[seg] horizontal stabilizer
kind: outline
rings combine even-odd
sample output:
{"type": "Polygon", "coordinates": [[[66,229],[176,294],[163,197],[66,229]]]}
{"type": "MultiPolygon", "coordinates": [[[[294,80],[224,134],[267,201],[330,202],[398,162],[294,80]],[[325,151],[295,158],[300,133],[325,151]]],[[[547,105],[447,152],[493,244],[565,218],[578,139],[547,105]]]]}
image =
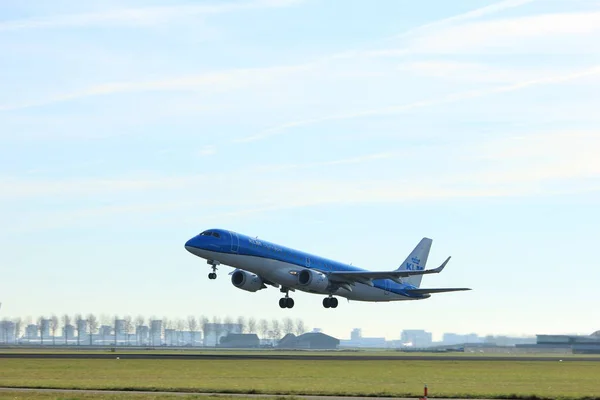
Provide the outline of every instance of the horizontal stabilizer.
{"type": "Polygon", "coordinates": [[[461,291],[465,291],[472,290],[469,288],[440,288],[424,289],[421,288],[417,289],[410,289],[404,290],[407,292],[411,294],[426,294],[437,293],[450,292],[461,291]]]}

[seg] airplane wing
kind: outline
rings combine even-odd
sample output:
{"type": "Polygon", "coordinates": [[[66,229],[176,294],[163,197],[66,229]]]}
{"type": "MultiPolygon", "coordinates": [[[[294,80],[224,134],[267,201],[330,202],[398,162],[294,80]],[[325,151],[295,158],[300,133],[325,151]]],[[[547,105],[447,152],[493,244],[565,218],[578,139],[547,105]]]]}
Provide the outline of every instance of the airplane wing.
{"type": "Polygon", "coordinates": [[[390,279],[401,284],[400,278],[416,275],[423,275],[441,272],[449,261],[451,257],[448,257],[441,266],[434,269],[426,270],[405,270],[383,271],[334,271],[326,273],[329,279],[333,281],[339,281],[348,283],[357,282],[366,284],[373,287],[372,280],[381,279],[390,279]]]}
{"type": "Polygon", "coordinates": [[[422,294],[441,293],[446,292],[463,291],[472,290],[469,288],[442,288],[424,289],[418,288],[420,289],[410,289],[404,290],[407,292],[411,294],[422,294]]]}

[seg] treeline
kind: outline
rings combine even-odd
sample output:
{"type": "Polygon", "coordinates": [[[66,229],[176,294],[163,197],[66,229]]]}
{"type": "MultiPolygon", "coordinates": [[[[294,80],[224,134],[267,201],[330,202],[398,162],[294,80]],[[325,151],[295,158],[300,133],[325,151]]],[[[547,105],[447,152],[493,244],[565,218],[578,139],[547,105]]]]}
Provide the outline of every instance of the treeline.
{"type": "Polygon", "coordinates": [[[60,317],[56,315],[20,318],[4,318],[0,323],[0,342],[7,343],[12,338],[17,339],[30,337],[34,326],[37,338],[44,344],[54,343],[57,338],[63,338],[65,343],[82,337],[96,335],[100,333],[104,336],[108,327],[113,335],[127,335],[127,341],[131,335],[137,335],[147,327],[148,335],[159,335],[164,338],[167,329],[179,334],[185,331],[194,333],[201,332],[205,336],[212,334],[223,335],[230,333],[254,333],[263,339],[277,340],[289,333],[299,335],[308,331],[303,319],[258,319],[240,316],[236,318],[228,317],[222,318],[215,315],[211,318],[204,316],[198,317],[191,315],[186,318],[172,318],[165,316],[161,318],[154,316],[146,317],[139,315],[134,317],[130,315],[120,316],[98,315],[91,313],[86,315],[80,314],[71,315],[65,314],[60,317]],[[217,325],[219,332],[213,331],[217,325]]]}

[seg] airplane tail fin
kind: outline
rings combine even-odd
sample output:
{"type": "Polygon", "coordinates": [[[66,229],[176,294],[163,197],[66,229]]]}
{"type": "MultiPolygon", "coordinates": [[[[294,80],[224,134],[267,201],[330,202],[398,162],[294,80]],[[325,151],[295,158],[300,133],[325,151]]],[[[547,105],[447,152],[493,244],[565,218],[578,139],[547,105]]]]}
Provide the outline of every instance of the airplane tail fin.
{"type": "MultiPolygon", "coordinates": [[[[428,238],[423,238],[397,270],[424,270],[426,266],[428,256],[432,243],[432,239],[428,238]]],[[[419,288],[421,283],[422,275],[414,275],[403,279],[404,282],[413,286],[419,288]]]]}

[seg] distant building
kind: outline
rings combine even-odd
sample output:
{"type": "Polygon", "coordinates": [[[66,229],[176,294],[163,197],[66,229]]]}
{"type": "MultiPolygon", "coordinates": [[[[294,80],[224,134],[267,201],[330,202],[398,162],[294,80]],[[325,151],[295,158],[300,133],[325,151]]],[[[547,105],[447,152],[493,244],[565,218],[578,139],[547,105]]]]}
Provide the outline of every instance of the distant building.
{"type": "Polygon", "coordinates": [[[581,354],[587,353],[588,354],[600,354],[600,331],[597,331],[588,336],[582,335],[552,335],[542,334],[536,335],[536,346],[547,348],[570,348],[572,353],[581,354]]]}
{"type": "Polygon", "coordinates": [[[137,345],[148,345],[149,343],[149,334],[150,330],[148,326],[141,325],[136,327],[136,341],[137,345]]]}
{"type": "Polygon", "coordinates": [[[259,337],[255,334],[237,334],[233,333],[228,335],[221,338],[218,347],[229,348],[258,348],[260,343],[259,337]]]}
{"type": "Polygon", "coordinates": [[[340,340],[340,347],[353,348],[386,348],[388,344],[385,337],[362,337],[356,340],[340,340]]]}
{"type": "Polygon", "coordinates": [[[200,331],[193,331],[195,332],[188,331],[184,331],[182,332],[181,333],[181,342],[183,346],[197,346],[202,345],[202,335],[200,331]]]}
{"type": "Polygon", "coordinates": [[[164,342],[165,346],[197,346],[202,344],[201,338],[202,338],[201,332],[180,331],[175,329],[165,329],[164,342]]]}
{"type": "Polygon", "coordinates": [[[65,326],[64,325],[62,335],[67,341],[75,339],[75,327],[72,325],[70,324],[65,326]]]}
{"type": "Polygon", "coordinates": [[[0,342],[5,344],[16,343],[16,331],[15,333],[16,326],[14,322],[10,321],[0,321],[0,342]]]}
{"type": "Polygon", "coordinates": [[[473,333],[469,334],[444,333],[443,338],[442,345],[471,344],[483,343],[484,339],[477,335],[473,333]]]}
{"type": "Polygon", "coordinates": [[[179,345],[178,340],[179,339],[177,330],[173,329],[165,329],[164,338],[164,344],[167,346],[177,346],[179,345]]]}
{"type": "Polygon", "coordinates": [[[81,342],[86,338],[88,330],[88,321],[83,319],[76,321],[77,333],[79,342],[81,342]]]}
{"type": "Polygon", "coordinates": [[[100,337],[103,343],[101,344],[106,344],[105,342],[109,341],[114,342],[114,336],[112,331],[112,327],[108,325],[101,325],[99,329],[97,336],[98,337],[100,337]]]}
{"type": "Polygon", "coordinates": [[[288,349],[338,349],[340,342],[340,340],[320,332],[312,332],[297,336],[293,334],[286,334],[279,342],[278,347],[288,349]]]}
{"type": "Polygon", "coordinates": [[[212,347],[217,346],[220,342],[221,338],[226,336],[230,334],[238,334],[242,333],[242,324],[221,324],[209,323],[204,325],[204,346],[208,346],[212,347]]]}
{"type": "Polygon", "coordinates": [[[126,326],[127,325],[125,320],[123,319],[118,319],[116,320],[115,321],[115,330],[117,337],[118,340],[122,340],[122,339],[126,338],[127,331],[126,326]]]}
{"type": "Polygon", "coordinates": [[[30,340],[38,338],[38,334],[39,330],[37,324],[30,324],[26,326],[25,331],[25,338],[30,340]]]}
{"type": "Polygon", "coordinates": [[[428,347],[432,345],[432,334],[423,330],[403,330],[401,334],[401,340],[404,346],[409,346],[415,348],[424,348],[428,347]]]}
{"type": "Polygon", "coordinates": [[[51,325],[51,320],[49,319],[42,319],[41,322],[41,336],[45,339],[50,339],[51,337],[50,331],[51,325]]]}
{"type": "Polygon", "coordinates": [[[158,346],[162,345],[161,337],[162,329],[162,320],[152,320],[150,326],[150,343],[148,343],[152,346],[158,346]]]}
{"type": "Polygon", "coordinates": [[[503,346],[511,346],[529,344],[536,344],[536,339],[532,337],[520,337],[498,336],[487,336],[483,342],[488,345],[503,346]]]}
{"type": "Polygon", "coordinates": [[[350,340],[341,340],[339,344],[340,347],[351,348],[385,348],[387,345],[386,339],[383,337],[363,337],[361,328],[356,328],[351,331],[350,340]]]}

